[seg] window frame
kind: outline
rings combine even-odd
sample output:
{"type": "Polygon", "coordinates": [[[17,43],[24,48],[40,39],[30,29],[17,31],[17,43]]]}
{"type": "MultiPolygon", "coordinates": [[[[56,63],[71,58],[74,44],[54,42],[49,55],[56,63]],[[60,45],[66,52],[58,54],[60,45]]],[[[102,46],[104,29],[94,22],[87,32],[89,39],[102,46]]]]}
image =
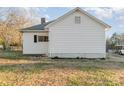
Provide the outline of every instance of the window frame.
{"type": "Polygon", "coordinates": [[[38,42],[48,42],[49,40],[48,41],[48,36],[40,36],[39,34],[38,38],[38,42]]]}
{"type": "Polygon", "coordinates": [[[34,35],[34,43],[37,43],[38,39],[37,41],[37,35],[34,35]]]}
{"type": "Polygon", "coordinates": [[[75,24],[81,24],[81,16],[75,16],[75,24]]]}

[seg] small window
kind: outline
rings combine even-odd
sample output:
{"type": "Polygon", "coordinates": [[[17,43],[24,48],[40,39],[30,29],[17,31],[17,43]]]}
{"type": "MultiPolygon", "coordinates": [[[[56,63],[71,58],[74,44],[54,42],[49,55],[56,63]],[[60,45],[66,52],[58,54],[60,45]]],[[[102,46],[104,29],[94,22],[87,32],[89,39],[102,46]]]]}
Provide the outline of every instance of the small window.
{"type": "Polygon", "coordinates": [[[38,36],[38,42],[48,42],[48,36],[38,36]]]}
{"type": "Polygon", "coordinates": [[[80,24],[81,22],[81,17],[79,16],[75,16],[75,24],[80,24]]]}
{"type": "Polygon", "coordinates": [[[37,41],[37,35],[34,35],[34,43],[38,42],[37,41]]]}
{"type": "Polygon", "coordinates": [[[43,42],[44,41],[44,37],[42,36],[38,36],[38,42],[43,42]]]}

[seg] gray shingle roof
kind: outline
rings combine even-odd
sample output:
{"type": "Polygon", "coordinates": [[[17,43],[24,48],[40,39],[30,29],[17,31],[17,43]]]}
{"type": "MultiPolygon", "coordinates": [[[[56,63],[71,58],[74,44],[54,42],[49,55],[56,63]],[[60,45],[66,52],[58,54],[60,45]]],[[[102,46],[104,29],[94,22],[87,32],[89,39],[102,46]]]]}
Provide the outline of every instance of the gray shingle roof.
{"type": "Polygon", "coordinates": [[[29,27],[21,29],[22,31],[27,30],[44,30],[45,26],[54,21],[55,20],[48,22],[47,22],[44,24],[40,24],[29,27]]]}

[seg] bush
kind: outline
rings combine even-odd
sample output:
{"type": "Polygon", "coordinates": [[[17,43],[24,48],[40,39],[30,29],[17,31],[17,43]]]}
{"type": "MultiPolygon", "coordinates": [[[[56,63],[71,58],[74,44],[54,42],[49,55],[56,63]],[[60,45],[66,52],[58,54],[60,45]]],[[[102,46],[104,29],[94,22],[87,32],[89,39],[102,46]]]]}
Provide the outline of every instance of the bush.
{"type": "Polygon", "coordinates": [[[0,39],[0,45],[4,45],[5,44],[4,40],[0,39]]]}
{"type": "Polygon", "coordinates": [[[9,45],[12,46],[18,46],[18,43],[13,42],[9,45]]]}

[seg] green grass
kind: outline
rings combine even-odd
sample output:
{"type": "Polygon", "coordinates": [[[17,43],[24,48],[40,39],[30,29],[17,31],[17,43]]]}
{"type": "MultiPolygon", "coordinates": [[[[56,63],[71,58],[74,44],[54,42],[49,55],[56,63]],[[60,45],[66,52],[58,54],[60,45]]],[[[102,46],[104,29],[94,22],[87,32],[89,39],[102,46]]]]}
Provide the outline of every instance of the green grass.
{"type": "Polygon", "coordinates": [[[22,52],[20,51],[0,51],[0,58],[15,59],[19,59],[26,58],[26,56],[23,56],[22,52]]]}
{"type": "Polygon", "coordinates": [[[58,59],[52,59],[44,57],[37,57],[27,56],[23,56],[21,52],[12,52],[2,51],[0,54],[0,85],[6,86],[13,85],[11,86],[22,85],[69,85],[73,86],[77,85],[92,86],[96,85],[97,86],[102,86],[106,85],[107,86],[124,85],[124,62],[119,60],[119,61],[116,60],[111,58],[111,56],[108,58],[104,60],[100,59],[58,59]]]}

